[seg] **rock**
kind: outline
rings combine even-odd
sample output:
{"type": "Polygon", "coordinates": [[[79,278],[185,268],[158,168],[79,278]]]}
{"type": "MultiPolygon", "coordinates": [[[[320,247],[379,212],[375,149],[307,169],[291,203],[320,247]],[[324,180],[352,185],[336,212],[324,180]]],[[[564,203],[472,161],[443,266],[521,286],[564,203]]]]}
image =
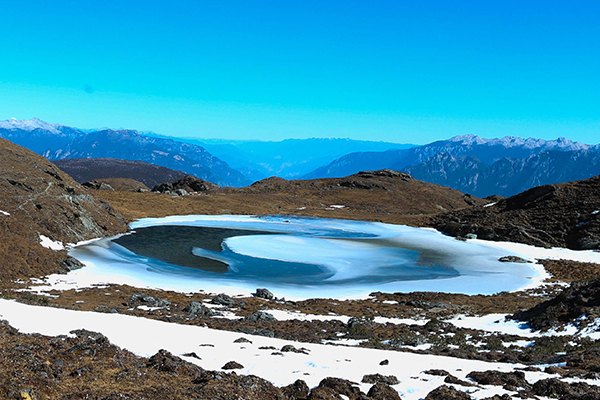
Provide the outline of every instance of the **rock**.
{"type": "Polygon", "coordinates": [[[275,317],[271,314],[261,311],[256,311],[245,318],[246,320],[254,322],[265,321],[276,321],[275,317]]]}
{"type": "Polygon", "coordinates": [[[268,300],[272,300],[274,297],[273,293],[268,290],[269,289],[263,288],[260,288],[256,289],[255,297],[260,298],[266,299],[268,300]]]}
{"type": "Polygon", "coordinates": [[[502,262],[524,263],[529,263],[531,262],[527,260],[520,257],[511,255],[512,256],[506,256],[499,258],[499,261],[502,262]]]}
{"type": "Polygon", "coordinates": [[[245,367],[239,363],[238,363],[235,361],[230,361],[226,363],[221,369],[228,370],[238,369],[242,369],[245,367]]]}
{"type": "Polygon", "coordinates": [[[468,394],[446,385],[444,385],[437,388],[432,391],[426,396],[424,400],[472,400],[472,397],[468,394]]]}
{"type": "Polygon", "coordinates": [[[291,400],[304,400],[308,398],[310,392],[309,388],[304,380],[298,379],[293,383],[287,386],[282,387],[281,389],[284,395],[291,400]]]}
{"type": "Polygon", "coordinates": [[[399,383],[401,383],[400,382],[397,377],[392,375],[386,376],[377,373],[377,374],[364,375],[361,381],[363,383],[367,383],[374,384],[380,382],[384,383],[388,385],[395,385],[399,383]]]}
{"type": "Polygon", "coordinates": [[[309,350],[304,348],[298,349],[296,348],[292,345],[286,345],[282,347],[280,351],[283,353],[284,352],[291,352],[305,354],[309,354],[308,352],[309,350]]]}
{"type": "Polygon", "coordinates": [[[502,394],[504,395],[495,395],[492,397],[490,397],[482,399],[483,400],[512,400],[513,398],[507,394],[502,394]]]}
{"type": "Polygon", "coordinates": [[[218,188],[219,186],[210,182],[200,179],[190,175],[188,175],[175,181],[170,183],[162,183],[154,187],[151,191],[163,193],[176,192],[179,190],[183,190],[188,194],[191,192],[204,192],[213,189],[218,188]]]}
{"type": "Polygon", "coordinates": [[[449,376],[450,374],[448,371],[440,369],[431,369],[423,372],[426,374],[436,376],[449,376]]]}
{"type": "Polygon", "coordinates": [[[424,329],[431,332],[444,331],[448,331],[452,332],[455,328],[453,324],[433,318],[424,325],[424,329]]]}
{"type": "Polygon", "coordinates": [[[195,379],[199,376],[206,374],[204,370],[194,364],[185,361],[180,358],[175,356],[166,350],[161,349],[147,361],[147,367],[154,369],[160,372],[165,372],[177,375],[182,375],[189,376],[195,379]]]}
{"type": "Polygon", "coordinates": [[[249,340],[245,338],[241,337],[239,338],[235,340],[234,339],[234,343],[248,343],[252,344],[252,341],[249,340]]]}
{"type": "Polygon", "coordinates": [[[227,295],[223,293],[216,295],[210,302],[213,304],[222,305],[229,307],[233,306],[235,303],[234,299],[230,296],[227,295]]]}
{"type": "Polygon", "coordinates": [[[183,189],[175,189],[175,190],[170,193],[177,195],[178,196],[186,196],[190,194],[185,190],[183,189]]]}
{"type": "Polygon", "coordinates": [[[201,302],[191,301],[183,310],[184,312],[188,312],[190,317],[210,317],[215,316],[221,314],[205,306],[201,302]]]}
{"type": "Polygon", "coordinates": [[[244,328],[240,328],[235,331],[246,334],[253,335],[263,336],[267,337],[272,338],[275,336],[273,331],[272,331],[268,329],[258,329],[244,328]]]}
{"type": "Polygon", "coordinates": [[[450,374],[444,379],[445,384],[446,383],[458,385],[469,387],[478,386],[470,382],[462,380],[450,374]]]}
{"type": "Polygon", "coordinates": [[[379,363],[379,365],[384,366],[389,365],[389,360],[387,359],[383,360],[379,363]]]}
{"type": "Polygon", "coordinates": [[[181,355],[185,357],[190,357],[195,358],[199,360],[201,360],[201,359],[195,352],[191,352],[189,353],[185,353],[181,355]]]}
{"type": "Polygon", "coordinates": [[[387,384],[382,382],[378,382],[371,387],[367,394],[368,397],[372,400],[399,400],[401,399],[397,391],[391,387],[387,384]]]}
{"type": "Polygon", "coordinates": [[[537,395],[541,396],[559,398],[562,400],[580,400],[596,399],[600,398],[600,387],[591,385],[584,382],[578,382],[570,384],[562,381],[556,378],[550,378],[536,381],[532,388],[532,392],[537,395]]]}
{"type": "Polygon", "coordinates": [[[519,387],[528,389],[531,387],[525,378],[525,374],[521,371],[504,372],[489,370],[491,371],[474,371],[468,374],[467,377],[482,385],[496,385],[511,389],[519,387]]]}
{"type": "Polygon", "coordinates": [[[329,377],[322,380],[317,387],[312,390],[308,399],[311,400],[340,399],[339,395],[343,395],[347,397],[351,400],[355,400],[359,399],[364,395],[356,385],[356,383],[340,378],[329,377]]]}
{"type": "Polygon", "coordinates": [[[68,272],[76,270],[84,267],[85,265],[78,260],[73,257],[69,256],[64,260],[59,262],[59,264],[64,270],[68,272]]]}
{"type": "Polygon", "coordinates": [[[105,305],[99,305],[94,308],[94,311],[98,312],[109,313],[118,313],[118,310],[114,308],[111,308],[105,305]]]}
{"type": "Polygon", "coordinates": [[[103,190],[114,191],[114,189],[112,186],[105,182],[95,180],[91,180],[82,184],[82,186],[96,190],[103,190]]]}
{"type": "Polygon", "coordinates": [[[346,326],[350,329],[355,328],[361,326],[368,327],[372,327],[375,325],[374,318],[372,317],[368,317],[362,316],[360,317],[351,317],[348,321],[346,326]]]}
{"type": "Polygon", "coordinates": [[[166,307],[170,306],[170,302],[166,300],[147,294],[142,293],[138,293],[131,296],[130,301],[126,304],[130,307],[136,307],[140,305],[151,307],[166,307]]]}
{"type": "Polygon", "coordinates": [[[468,233],[464,235],[464,238],[467,239],[477,239],[477,234],[472,233],[468,233]]]}

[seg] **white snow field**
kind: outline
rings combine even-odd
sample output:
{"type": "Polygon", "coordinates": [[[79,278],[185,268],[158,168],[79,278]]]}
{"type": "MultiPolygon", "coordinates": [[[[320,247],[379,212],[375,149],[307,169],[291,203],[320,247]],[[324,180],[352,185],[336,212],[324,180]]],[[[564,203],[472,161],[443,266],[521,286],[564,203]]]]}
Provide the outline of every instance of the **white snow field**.
{"type": "Polygon", "coordinates": [[[535,263],[536,258],[567,259],[600,263],[600,253],[591,251],[573,251],[565,249],[546,249],[520,244],[477,240],[459,241],[428,228],[418,228],[374,222],[322,219],[221,215],[217,216],[190,215],[143,219],[132,224],[132,229],[164,225],[210,227],[269,231],[273,235],[252,235],[231,237],[225,240],[225,245],[231,252],[252,258],[319,265],[325,272],[322,280],[314,284],[297,284],[275,280],[267,276],[248,278],[235,276],[235,271],[228,274],[218,274],[182,267],[166,268],[152,264],[152,260],[134,254],[106,238],[70,248],[70,254],[84,263],[87,267],[67,274],[50,276],[45,281],[55,289],[71,289],[106,283],[127,284],[134,286],[189,292],[201,291],[249,295],[258,287],[268,287],[275,295],[293,299],[321,297],[350,298],[364,298],[373,291],[394,292],[431,291],[472,294],[491,294],[503,291],[513,291],[539,286],[548,276],[541,265],[535,263]],[[534,262],[530,263],[499,262],[499,257],[514,255],[534,262]],[[394,273],[398,276],[385,280],[394,273]]]}

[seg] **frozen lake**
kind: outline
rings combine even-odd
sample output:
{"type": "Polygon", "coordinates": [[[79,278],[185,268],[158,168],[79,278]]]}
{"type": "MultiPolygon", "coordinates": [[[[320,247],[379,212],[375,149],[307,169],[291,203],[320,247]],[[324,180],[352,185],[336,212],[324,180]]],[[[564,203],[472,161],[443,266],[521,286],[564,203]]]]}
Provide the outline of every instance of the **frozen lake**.
{"type": "Polygon", "coordinates": [[[277,295],[295,298],[312,297],[360,297],[374,291],[438,291],[473,294],[488,294],[519,289],[536,283],[540,277],[540,267],[532,264],[498,262],[499,257],[510,255],[528,256],[491,243],[476,241],[459,241],[430,229],[371,222],[305,218],[237,216],[206,216],[194,215],[141,220],[132,224],[133,233],[119,237],[99,240],[72,248],[69,253],[88,265],[79,274],[102,280],[175,290],[190,291],[203,290],[217,292],[248,293],[259,287],[267,287],[277,295]]]}

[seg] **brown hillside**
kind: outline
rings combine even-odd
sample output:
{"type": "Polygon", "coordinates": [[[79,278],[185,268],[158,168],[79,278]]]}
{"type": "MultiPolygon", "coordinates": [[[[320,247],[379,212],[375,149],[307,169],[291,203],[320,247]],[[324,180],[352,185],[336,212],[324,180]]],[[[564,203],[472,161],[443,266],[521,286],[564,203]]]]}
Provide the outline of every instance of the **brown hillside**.
{"type": "Polygon", "coordinates": [[[40,245],[40,235],[44,235],[55,241],[70,243],[126,231],[127,227],[123,219],[106,203],[98,200],[87,190],[43,157],[3,139],[0,139],[0,209],[10,215],[0,214],[0,253],[4,262],[0,279],[3,284],[9,279],[32,277],[59,271],[58,262],[66,258],[66,253],[46,249],[40,245]]]}
{"type": "Polygon", "coordinates": [[[150,189],[143,183],[133,179],[125,178],[103,178],[99,179],[95,179],[84,183],[81,185],[88,188],[103,190],[127,191],[132,192],[141,192],[150,191],[150,189]]]}
{"type": "Polygon", "coordinates": [[[482,204],[486,202],[449,188],[417,180],[406,174],[388,170],[363,172],[344,178],[289,181],[276,177],[265,179],[245,188],[214,188],[197,195],[183,196],[171,196],[167,194],[147,193],[131,193],[100,191],[96,193],[131,220],[144,217],[158,217],[177,214],[275,214],[370,220],[418,225],[423,224],[424,216],[444,211],[469,207],[473,204],[482,204]]]}
{"type": "Polygon", "coordinates": [[[476,234],[480,238],[489,240],[518,242],[545,247],[555,246],[576,249],[600,249],[600,175],[589,179],[561,184],[540,186],[511,197],[499,200],[495,205],[488,207],[476,207],[469,209],[454,211],[433,217],[430,222],[431,226],[454,236],[463,236],[469,233],[476,234]]]}

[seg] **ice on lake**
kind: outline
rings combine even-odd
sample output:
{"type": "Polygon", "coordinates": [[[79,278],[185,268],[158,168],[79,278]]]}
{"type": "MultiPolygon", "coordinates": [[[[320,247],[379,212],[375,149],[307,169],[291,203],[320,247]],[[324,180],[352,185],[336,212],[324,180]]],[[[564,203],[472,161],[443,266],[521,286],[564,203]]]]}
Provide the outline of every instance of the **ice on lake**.
{"type": "Polygon", "coordinates": [[[132,224],[133,233],[115,238],[103,239],[72,248],[69,253],[87,265],[79,274],[107,281],[174,290],[249,293],[258,287],[267,287],[278,295],[294,298],[317,297],[362,297],[374,291],[396,292],[419,291],[437,291],[473,294],[488,294],[519,289],[536,283],[543,275],[539,266],[531,264],[498,262],[499,258],[510,254],[526,256],[490,243],[478,241],[459,241],[431,229],[372,222],[292,217],[220,216],[193,215],[143,219],[132,224]]]}

